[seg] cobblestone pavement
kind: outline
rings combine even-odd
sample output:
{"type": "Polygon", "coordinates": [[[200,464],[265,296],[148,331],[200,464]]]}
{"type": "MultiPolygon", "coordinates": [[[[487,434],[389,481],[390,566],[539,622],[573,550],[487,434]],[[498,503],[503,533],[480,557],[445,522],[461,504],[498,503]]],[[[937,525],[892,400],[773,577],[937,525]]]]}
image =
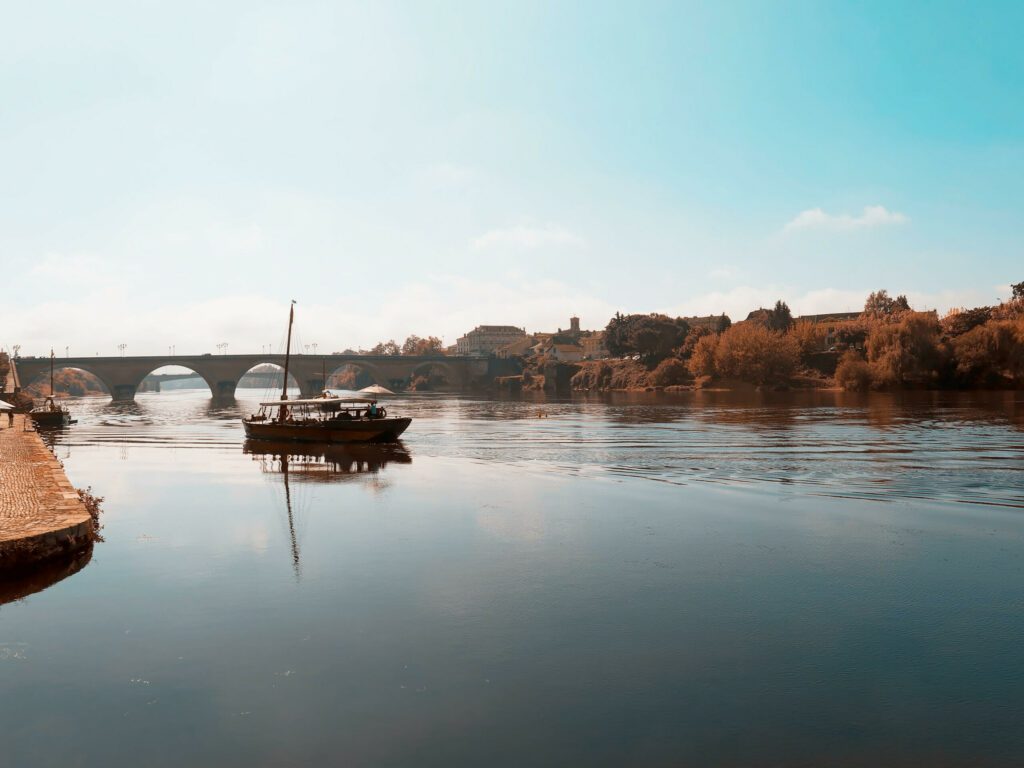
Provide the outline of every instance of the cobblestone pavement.
{"type": "Polygon", "coordinates": [[[4,547],[26,539],[49,535],[51,542],[64,535],[77,536],[83,525],[91,527],[90,516],[54,455],[48,450],[37,433],[24,430],[26,416],[16,414],[13,427],[7,427],[7,414],[0,414],[0,556],[4,547]]]}

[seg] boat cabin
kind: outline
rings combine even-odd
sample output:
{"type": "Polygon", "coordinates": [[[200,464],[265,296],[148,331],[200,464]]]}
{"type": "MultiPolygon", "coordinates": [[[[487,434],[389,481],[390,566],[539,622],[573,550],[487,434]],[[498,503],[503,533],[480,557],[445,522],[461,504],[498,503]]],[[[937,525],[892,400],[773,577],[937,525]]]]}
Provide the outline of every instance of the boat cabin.
{"type": "Polygon", "coordinates": [[[261,402],[259,410],[248,418],[250,422],[272,422],[299,424],[330,422],[369,421],[386,418],[386,409],[378,406],[376,398],[360,397],[335,397],[326,394],[315,398],[261,402]]]}

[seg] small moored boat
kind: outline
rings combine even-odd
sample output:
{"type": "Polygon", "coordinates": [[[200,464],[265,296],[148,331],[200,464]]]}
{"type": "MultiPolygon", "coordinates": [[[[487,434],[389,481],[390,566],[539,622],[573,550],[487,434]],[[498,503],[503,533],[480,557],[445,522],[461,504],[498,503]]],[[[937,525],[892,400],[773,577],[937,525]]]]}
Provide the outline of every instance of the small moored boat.
{"type": "Polygon", "coordinates": [[[28,415],[35,425],[39,427],[60,427],[75,423],[68,409],[54,399],[54,353],[51,348],[50,365],[50,395],[46,397],[43,404],[32,409],[28,415]]]}

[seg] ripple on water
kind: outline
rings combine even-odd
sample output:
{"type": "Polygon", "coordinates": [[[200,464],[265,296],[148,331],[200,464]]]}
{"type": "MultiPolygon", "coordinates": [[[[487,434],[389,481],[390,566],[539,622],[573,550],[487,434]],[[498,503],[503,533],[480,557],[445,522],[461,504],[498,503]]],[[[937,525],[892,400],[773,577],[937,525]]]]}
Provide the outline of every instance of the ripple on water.
{"type": "MultiPolygon", "coordinates": [[[[801,393],[771,396],[617,397],[555,401],[503,400],[431,395],[397,397],[396,406],[416,419],[404,442],[412,454],[511,463],[526,470],[568,475],[584,470],[617,479],[636,478],[678,484],[698,482],[747,486],[763,483],[780,484],[809,493],[869,500],[920,499],[1024,507],[1024,396],[1016,393],[967,393],[853,397],[839,393],[801,393]]],[[[241,417],[252,409],[262,393],[244,394],[232,403],[218,403],[199,390],[143,394],[133,403],[112,403],[104,398],[83,398],[72,401],[79,424],[54,438],[60,446],[169,447],[199,450],[236,450],[242,443],[241,417]]]]}

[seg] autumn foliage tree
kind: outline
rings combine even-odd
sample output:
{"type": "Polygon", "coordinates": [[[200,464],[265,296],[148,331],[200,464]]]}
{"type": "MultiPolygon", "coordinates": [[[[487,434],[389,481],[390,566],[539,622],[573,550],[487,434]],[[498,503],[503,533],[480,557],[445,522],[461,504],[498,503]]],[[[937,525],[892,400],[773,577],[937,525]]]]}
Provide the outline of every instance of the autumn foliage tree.
{"type": "Polygon", "coordinates": [[[837,366],[835,376],[837,384],[847,391],[864,391],[872,386],[872,374],[871,367],[857,351],[851,349],[844,353],[837,366]]]}
{"type": "Polygon", "coordinates": [[[868,318],[885,320],[894,319],[906,312],[912,311],[905,295],[900,295],[894,298],[890,297],[886,289],[882,289],[869,294],[862,313],[868,318]]]}
{"type": "Polygon", "coordinates": [[[410,335],[403,344],[401,350],[401,354],[406,355],[420,355],[420,356],[445,354],[442,340],[437,337],[431,336],[424,338],[419,337],[416,335],[410,335]]]}
{"type": "Polygon", "coordinates": [[[693,347],[687,363],[689,371],[695,376],[714,376],[716,372],[715,360],[720,336],[716,334],[706,334],[698,337],[693,347]]]}
{"type": "Polygon", "coordinates": [[[804,320],[795,322],[791,330],[791,334],[798,345],[802,357],[823,351],[828,332],[828,327],[822,324],[804,320]]]}
{"type": "Polygon", "coordinates": [[[998,386],[1008,382],[1024,383],[1024,320],[1016,321],[993,321],[976,327],[952,340],[953,355],[955,360],[957,383],[968,386],[998,386]]]}
{"type": "Polygon", "coordinates": [[[372,355],[397,355],[401,354],[401,349],[395,340],[391,340],[384,342],[380,342],[373,347],[368,353],[372,355]]]}
{"type": "Polygon", "coordinates": [[[720,336],[715,353],[715,367],[719,375],[738,379],[756,384],[764,384],[787,379],[794,373],[799,362],[799,346],[791,335],[771,330],[757,323],[742,323],[732,327],[720,336]]]}
{"type": "Polygon", "coordinates": [[[907,312],[896,322],[878,322],[871,328],[867,341],[867,357],[872,369],[872,375],[875,386],[888,387],[910,384],[923,384],[936,381],[942,361],[942,350],[940,346],[940,327],[934,313],[907,312]]]}
{"type": "Polygon", "coordinates": [[[651,383],[655,386],[669,386],[682,384],[689,378],[687,366],[683,361],[675,357],[670,357],[661,361],[652,373],[650,377],[651,383]]]}

